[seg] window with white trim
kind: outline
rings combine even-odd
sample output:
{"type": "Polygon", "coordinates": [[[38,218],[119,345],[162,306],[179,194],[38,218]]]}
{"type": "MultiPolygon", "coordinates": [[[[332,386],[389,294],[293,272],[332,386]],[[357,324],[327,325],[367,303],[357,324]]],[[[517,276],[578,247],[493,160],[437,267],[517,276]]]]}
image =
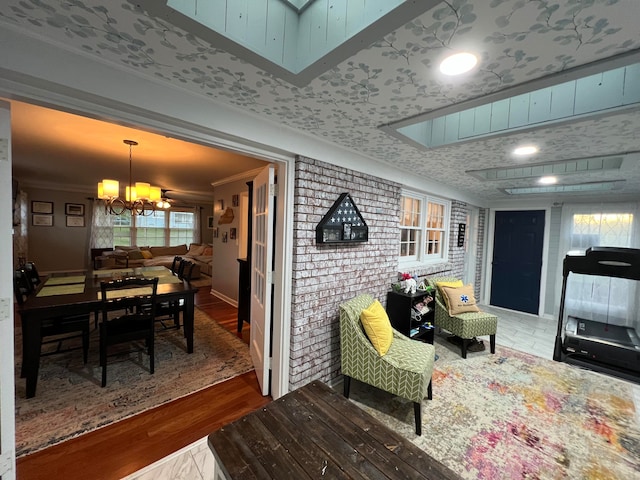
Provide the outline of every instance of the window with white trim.
{"type": "Polygon", "coordinates": [[[191,211],[181,211],[177,209],[170,210],[158,210],[147,216],[131,216],[129,211],[114,217],[113,232],[114,245],[136,245],[167,246],[184,244],[188,245],[194,241],[195,225],[195,213],[191,211]]]}
{"type": "Polygon", "coordinates": [[[416,262],[427,263],[445,260],[448,251],[447,236],[449,221],[450,202],[423,194],[415,192],[403,191],[401,198],[400,229],[401,233],[399,258],[401,263],[416,262]]]}

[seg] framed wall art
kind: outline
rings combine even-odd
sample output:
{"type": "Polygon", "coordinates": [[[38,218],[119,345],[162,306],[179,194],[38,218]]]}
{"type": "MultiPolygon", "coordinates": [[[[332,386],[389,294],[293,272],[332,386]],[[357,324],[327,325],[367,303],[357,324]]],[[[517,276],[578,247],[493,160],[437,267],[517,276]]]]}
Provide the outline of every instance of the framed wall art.
{"type": "Polygon", "coordinates": [[[33,214],[32,217],[32,225],[35,226],[53,226],[53,215],[41,214],[33,214]]]}
{"type": "Polygon", "coordinates": [[[66,215],[80,216],[84,216],[85,208],[85,204],[67,203],[65,205],[65,211],[66,215]]]}
{"type": "Polygon", "coordinates": [[[37,201],[31,201],[31,208],[32,214],[53,214],[53,202],[37,201]]]}
{"type": "Polygon", "coordinates": [[[66,226],[69,227],[85,227],[84,216],[71,215],[67,215],[66,218],[66,226]]]}

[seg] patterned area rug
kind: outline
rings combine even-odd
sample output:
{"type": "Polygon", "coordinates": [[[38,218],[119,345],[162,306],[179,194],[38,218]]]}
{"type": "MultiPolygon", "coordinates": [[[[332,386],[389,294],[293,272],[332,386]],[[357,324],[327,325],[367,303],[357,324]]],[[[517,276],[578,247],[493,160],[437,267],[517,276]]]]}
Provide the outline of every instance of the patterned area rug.
{"type": "Polygon", "coordinates": [[[98,330],[92,331],[88,365],[82,363],[82,352],[78,350],[42,358],[36,396],[30,399],[25,399],[25,382],[20,376],[21,340],[19,331],[16,336],[16,455],[22,456],[128,417],[247,372],[253,369],[247,345],[196,308],[195,313],[194,354],[187,354],[182,330],[166,329],[156,335],[155,374],[149,374],[149,357],[144,353],[126,353],[109,358],[107,386],[100,388],[101,373],[98,357],[98,330]]]}
{"type": "Polygon", "coordinates": [[[640,406],[633,403],[639,398],[637,385],[567,365],[498,346],[495,355],[489,354],[488,341],[486,351],[471,355],[465,360],[437,339],[436,346],[437,359],[433,380],[433,400],[423,402],[423,424],[421,437],[416,436],[412,403],[356,382],[352,386],[351,398],[363,408],[466,479],[625,479],[640,478],[640,406]]]}

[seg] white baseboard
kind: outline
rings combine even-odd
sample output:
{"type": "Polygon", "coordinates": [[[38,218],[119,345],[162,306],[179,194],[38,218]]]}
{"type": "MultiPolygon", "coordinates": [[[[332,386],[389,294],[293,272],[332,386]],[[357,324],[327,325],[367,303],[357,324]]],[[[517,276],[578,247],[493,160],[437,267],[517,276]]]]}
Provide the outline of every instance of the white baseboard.
{"type": "Polygon", "coordinates": [[[238,305],[237,300],[235,300],[219,292],[212,288],[210,293],[236,308],[238,307],[238,305]]]}

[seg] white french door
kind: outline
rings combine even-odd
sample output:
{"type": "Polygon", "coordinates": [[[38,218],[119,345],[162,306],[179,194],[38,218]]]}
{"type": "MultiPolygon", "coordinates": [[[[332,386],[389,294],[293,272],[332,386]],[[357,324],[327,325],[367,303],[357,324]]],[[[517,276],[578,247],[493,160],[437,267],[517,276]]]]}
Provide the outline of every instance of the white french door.
{"type": "MultiPolygon", "coordinates": [[[[15,480],[15,441],[14,374],[13,370],[14,360],[14,352],[13,345],[14,333],[12,277],[13,265],[13,255],[0,255],[0,412],[0,479],[5,480],[15,480]]],[[[12,252],[12,221],[13,217],[11,147],[11,132],[10,107],[8,103],[0,101],[0,247],[5,252],[12,252]]]]}
{"type": "Polygon", "coordinates": [[[270,374],[272,303],[273,245],[274,191],[274,165],[269,165],[253,181],[253,204],[252,219],[253,223],[252,238],[251,309],[250,352],[260,386],[263,395],[270,395],[270,374]]]}

